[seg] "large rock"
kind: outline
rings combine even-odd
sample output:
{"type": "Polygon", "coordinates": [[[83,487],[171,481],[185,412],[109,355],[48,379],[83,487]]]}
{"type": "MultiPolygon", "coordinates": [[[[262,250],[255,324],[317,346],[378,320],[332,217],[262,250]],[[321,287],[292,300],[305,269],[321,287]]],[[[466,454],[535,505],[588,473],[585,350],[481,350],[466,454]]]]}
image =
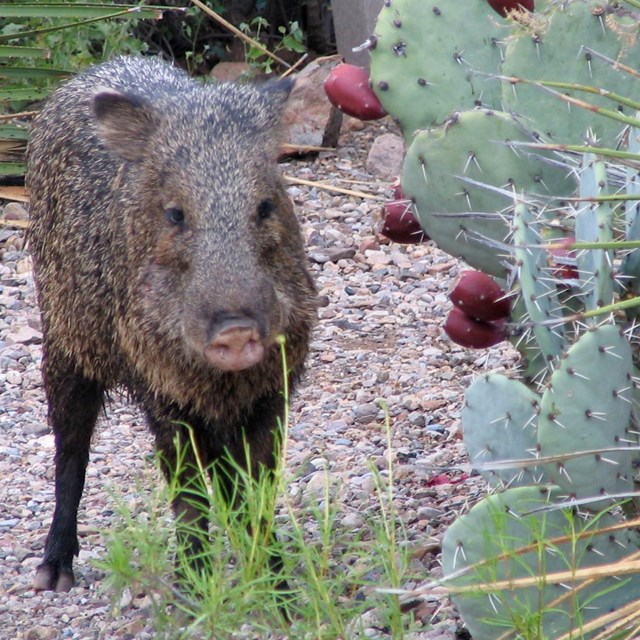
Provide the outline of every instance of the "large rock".
{"type": "Polygon", "coordinates": [[[324,91],[324,81],[333,67],[340,63],[340,59],[336,56],[311,62],[301,72],[296,75],[296,83],[288,102],[284,117],[284,123],[288,130],[288,142],[293,145],[308,146],[320,146],[331,147],[336,146],[342,120],[342,115],[328,100],[324,91]]]}
{"type": "Polygon", "coordinates": [[[402,137],[389,133],[385,133],[376,138],[371,147],[366,160],[366,168],[369,173],[375,177],[387,180],[392,180],[397,177],[402,173],[402,167],[405,149],[402,137]]]}

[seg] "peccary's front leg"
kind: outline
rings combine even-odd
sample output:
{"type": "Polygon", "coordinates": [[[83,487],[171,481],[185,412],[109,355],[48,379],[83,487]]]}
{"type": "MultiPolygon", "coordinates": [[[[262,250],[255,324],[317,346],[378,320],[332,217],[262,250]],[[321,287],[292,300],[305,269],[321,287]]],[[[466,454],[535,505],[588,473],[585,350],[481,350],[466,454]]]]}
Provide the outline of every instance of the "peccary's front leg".
{"type": "MultiPolygon", "coordinates": [[[[179,422],[183,421],[165,416],[159,417],[158,413],[147,410],[147,417],[150,427],[156,438],[156,448],[158,452],[162,471],[168,483],[176,482],[178,492],[173,499],[172,506],[177,523],[176,530],[180,549],[186,554],[195,569],[205,569],[206,542],[209,518],[208,514],[210,506],[207,496],[207,489],[199,470],[199,466],[194,454],[188,429],[179,422]]],[[[204,469],[208,464],[206,460],[200,460],[204,469]]]]}
{"type": "Polygon", "coordinates": [[[103,402],[104,390],[100,384],[83,376],[59,354],[47,354],[43,363],[44,384],[49,406],[49,420],[54,433],[56,449],[55,460],[55,509],[45,546],[44,561],[38,566],[33,587],[37,590],[68,591],[73,585],[74,579],[72,567],[73,556],[78,554],[79,548],[77,537],[77,512],[83,490],[91,437],[103,402]]]}
{"type": "MultiPolygon", "coordinates": [[[[174,512],[179,520],[178,529],[179,543],[196,567],[206,567],[206,549],[203,545],[207,534],[209,504],[191,445],[188,429],[178,423],[188,424],[192,429],[202,468],[209,469],[214,463],[219,467],[222,493],[227,500],[234,499],[238,507],[242,507],[241,487],[234,485],[236,473],[232,465],[223,464],[229,454],[241,468],[246,468],[248,448],[252,477],[257,478],[262,468],[270,478],[276,463],[275,440],[278,418],[282,416],[284,405],[281,397],[262,399],[254,405],[254,409],[239,425],[219,424],[213,425],[194,415],[179,415],[175,410],[147,410],[150,426],[156,437],[156,446],[161,457],[163,471],[168,479],[177,480],[180,490],[173,503],[174,512]],[[174,439],[177,434],[182,449],[181,460],[178,465],[174,439]],[[168,415],[158,416],[166,411],[168,415]],[[179,475],[175,477],[177,466],[179,475]]],[[[281,573],[282,559],[274,555],[271,560],[271,570],[276,574],[281,573]]],[[[279,589],[287,586],[283,583],[278,583],[279,589]]]]}

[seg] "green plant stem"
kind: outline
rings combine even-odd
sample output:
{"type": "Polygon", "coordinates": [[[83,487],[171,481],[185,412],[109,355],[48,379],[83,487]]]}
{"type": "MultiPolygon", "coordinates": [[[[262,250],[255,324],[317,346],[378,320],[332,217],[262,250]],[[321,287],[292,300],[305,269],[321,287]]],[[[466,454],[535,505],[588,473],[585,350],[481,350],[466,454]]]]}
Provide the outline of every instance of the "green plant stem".
{"type": "Polygon", "coordinates": [[[622,105],[627,106],[635,110],[640,110],[640,102],[631,99],[621,95],[610,92],[604,89],[592,86],[555,81],[547,81],[543,80],[533,81],[518,77],[504,77],[504,80],[508,81],[514,84],[527,84],[549,88],[565,89],[587,93],[603,97],[622,105]]]}
{"type": "MultiPolygon", "coordinates": [[[[524,146],[530,148],[534,148],[553,151],[583,153],[592,153],[604,157],[628,160],[634,160],[640,163],[640,155],[636,153],[616,150],[585,145],[559,144],[544,143],[512,142],[511,144],[515,146],[524,146]]],[[[640,126],[640,121],[636,121],[636,126],[640,126]]]]}
{"type": "MultiPolygon", "coordinates": [[[[498,76],[498,78],[515,84],[519,83],[528,84],[539,88],[553,95],[563,101],[583,109],[634,127],[640,126],[640,120],[637,118],[626,116],[617,111],[600,107],[596,105],[562,93],[553,89],[552,86],[556,85],[564,86],[564,83],[555,83],[539,81],[532,81],[517,77],[502,76],[498,76]]],[[[566,88],[573,87],[578,88],[581,85],[572,85],[568,84],[566,88]]],[[[635,101],[628,101],[632,104],[629,106],[637,105],[635,101]]],[[[609,94],[613,96],[617,94],[609,94]]],[[[604,97],[611,97],[606,95],[604,97]]]]}
{"type": "MultiPolygon", "coordinates": [[[[560,319],[555,319],[547,320],[535,323],[537,325],[554,326],[571,322],[578,322],[583,320],[597,317],[640,306],[640,296],[635,296],[629,299],[620,301],[612,304],[603,306],[598,308],[564,317],[560,319]]],[[[511,326],[520,327],[531,327],[534,323],[515,323],[511,326]]]]}
{"type": "Polygon", "coordinates": [[[640,240],[634,241],[623,241],[601,242],[577,242],[570,245],[565,245],[554,242],[544,245],[533,245],[538,248],[545,248],[550,251],[559,249],[574,250],[601,249],[615,249],[619,250],[640,249],[640,240]]]}

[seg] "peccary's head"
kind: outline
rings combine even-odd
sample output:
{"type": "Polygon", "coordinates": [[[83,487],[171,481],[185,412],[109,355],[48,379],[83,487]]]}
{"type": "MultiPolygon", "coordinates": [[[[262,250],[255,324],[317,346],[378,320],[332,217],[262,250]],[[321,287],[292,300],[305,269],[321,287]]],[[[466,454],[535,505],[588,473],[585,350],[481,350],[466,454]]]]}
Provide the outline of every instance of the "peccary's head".
{"type": "Polygon", "coordinates": [[[278,123],[291,86],[286,80],[257,87],[227,84],[210,86],[193,85],[190,89],[144,96],[99,89],[92,102],[99,136],[112,154],[123,161],[116,180],[112,215],[122,216],[126,261],[122,266],[128,273],[128,315],[135,314],[142,334],[159,338],[156,349],[170,344],[194,360],[224,371],[241,371],[261,362],[273,345],[277,335],[296,327],[296,314],[308,323],[312,313],[314,288],[306,271],[300,230],[289,199],[281,183],[276,162],[279,144],[278,123]]]}

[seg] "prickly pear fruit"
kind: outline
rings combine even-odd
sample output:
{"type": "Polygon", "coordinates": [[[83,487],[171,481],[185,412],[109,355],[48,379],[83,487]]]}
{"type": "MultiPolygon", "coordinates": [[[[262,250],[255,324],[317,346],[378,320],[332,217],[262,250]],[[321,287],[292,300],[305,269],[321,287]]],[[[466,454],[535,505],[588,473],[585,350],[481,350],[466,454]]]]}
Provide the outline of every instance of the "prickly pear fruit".
{"type": "Polygon", "coordinates": [[[487,0],[489,5],[498,13],[505,18],[510,13],[514,11],[522,11],[523,9],[530,12],[534,12],[534,0],[487,0]]]}
{"type": "Polygon", "coordinates": [[[504,329],[504,321],[488,322],[477,320],[467,315],[457,307],[454,306],[449,313],[444,326],[444,330],[452,341],[461,346],[469,348],[488,348],[500,343],[506,339],[506,335],[504,329]]]}
{"type": "Polygon", "coordinates": [[[406,199],[400,199],[386,203],[383,209],[383,222],[380,232],[382,235],[395,242],[409,244],[417,244],[430,240],[412,212],[412,204],[410,200],[406,199]]]}
{"type": "Polygon", "coordinates": [[[467,270],[462,272],[449,295],[450,301],[467,315],[477,320],[490,321],[510,317],[510,302],[505,292],[493,278],[480,271],[467,270]]]}
{"type": "Polygon", "coordinates": [[[346,63],[337,66],[332,69],[324,83],[325,92],[330,102],[344,113],[362,120],[374,120],[384,117],[386,113],[378,98],[371,88],[367,69],[346,63]]]}

